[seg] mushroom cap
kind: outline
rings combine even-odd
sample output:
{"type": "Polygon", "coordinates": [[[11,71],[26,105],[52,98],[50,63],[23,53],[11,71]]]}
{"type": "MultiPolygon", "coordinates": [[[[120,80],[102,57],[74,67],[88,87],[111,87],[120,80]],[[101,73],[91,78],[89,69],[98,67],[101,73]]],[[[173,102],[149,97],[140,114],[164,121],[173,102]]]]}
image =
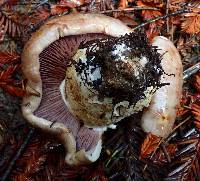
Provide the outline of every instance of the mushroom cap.
{"type": "Polygon", "coordinates": [[[176,119],[177,112],[177,108],[179,107],[182,94],[183,80],[183,68],[180,54],[174,44],[170,40],[165,37],[161,36],[157,36],[152,40],[152,45],[159,47],[158,52],[162,55],[162,59],[161,64],[165,73],[160,77],[160,82],[166,83],[170,83],[168,85],[164,86],[157,90],[153,97],[149,107],[143,113],[141,120],[141,126],[145,132],[150,132],[156,136],[165,137],[169,135],[172,130],[174,123],[176,119]]]}
{"type": "MultiPolygon", "coordinates": [[[[68,37],[72,39],[75,37],[79,37],[79,42],[81,39],[81,34],[84,37],[92,33],[109,35],[114,37],[118,37],[132,31],[121,22],[113,18],[98,14],[71,14],[65,16],[59,17],[51,20],[44,24],[40,29],[35,32],[25,46],[22,55],[22,68],[24,75],[27,79],[26,91],[30,93],[23,98],[22,109],[23,115],[27,121],[35,127],[36,127],[53,134],[61,140],[66,149],[66,161],[68,164],[75,165],[94,161],[99,157],[101,150],[101,135],[103,131],[98,131],[90,130],[85,127],[81,127],[76,117],[69,113],[66,107],[65,113],[68,123],[66,124],[57,120],[53,121],[50,116],[41,116],[47,114],[45,110],[41,111],[39,110],[42,106],[44,107],[43,103],[41,102],[44,97],[48,98],[47,103],[48,105],[48,101],[52,103],[58,99],[62,99],[63,101],[62,105],[65,105],[62,96],[62,91],[52,95],[48,95],[46,91],[55,85],[51,82],[45,82],[42,80],[41,71],[46,71],[42,64],[45,64],[45,58],[40,58],[41,54],[45,54],[45,50],[49,49],[46,54],[52,54],[48,52],[56,51],[56,46],[61,41],[65,42],[64,38],[68,37]],[[95,147],[88,146],[88,150],[84,149],[85,140],[89,138],[82,138],[83,133],[87,133],[88,132],[93,133],[95,141],[91,141],[95,147]],[[76,142],[79,139],[82,145],[78,146],[76,142]]],[[[53,71],[61,71],[63,65],[60,67],[54,67],[53,71]]],[[[56,66],[61,62],[65,60],[57,60],[56,66]]],[[[51,62],[47,62],[51,71],[51,62]]],[[[53,59],[58,57],[53,57],[53,55],[48,55],[53,59]]],[[[59,89],[62,88],[61,81],[59,89]]],[[[60,115],[59,119],[62,119],[62,115],[60,115]]],[[[50,115],[54,116],[53,111],[50,115]]],[[[56,78],[60,78],[58,74],[56,78]]],[[[61,48],[65,50],[65,47],[61,48]]],[[[66,64],[64,68],[66,68],[66,64]]]]}

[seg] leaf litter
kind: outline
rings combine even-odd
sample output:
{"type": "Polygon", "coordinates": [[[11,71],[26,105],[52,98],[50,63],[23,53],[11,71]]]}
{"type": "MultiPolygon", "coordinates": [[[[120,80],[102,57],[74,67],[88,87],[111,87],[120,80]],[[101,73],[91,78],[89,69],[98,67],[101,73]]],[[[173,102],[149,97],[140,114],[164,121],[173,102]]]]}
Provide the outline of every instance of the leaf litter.
{"type": "Polygon", "coordinates": [[[3,140],[0,150],[0,175],[6,179],[18,181],[31,180],[70,180],[84,180],[89,181],[96,180],[100,181],[113,180],[179,180],[189,180],[194,181],[200,179],[200,108],[200,75],[198,65],[200,58],[200,51],[199,47],[200,41],[200,1],[188,0],[174,0],[168,1],[146,0],[119,0],[115,1],[93,0],[78,0],[74,1],[68,0],[45,0],[41,1],[35,0],[30,1],[10,0],[5,0],[0,2],[0,110],[0,115],[2,118],[0,122],[0,136],[3,140]],[[186,77],[184,84],[184,89],[180,106],[172,133],[167,138],[163,139],[157,137],[151,134],[147,134],[142,131],[139,124],[140,116],[131,117],[119,124],[120,129],[108,131],[103,137],[104,141],[103,149],[101,157],[97,162],[87,166],[80,166],[75,169],[68,166],[64,163],[64,147],[55,139],[39,131],[34,131],[28,140],[26,136],[31,128],[25,123],[20,113],[20,97],[24,96],[28,92],[23,88],[26,82],[21,75],[20,57],[24,43],[28,40],[32,33],[36,30],[45,22],[49,19],[54,17],[76,12],[91,12],[102,13],[119,19],[129,26],[134,29],[140,29],[145,32],[150,40],[159,35],[165,36],[174,42],[180,53],[182,58],[186,77]],[[18,157],[17,154],[19,150],[24,144],[24,149],[18,157]],[[196,67],[194,73],[190,67],[196,67]],[[8,169],[6,177],[4,171],[8,169]]]}

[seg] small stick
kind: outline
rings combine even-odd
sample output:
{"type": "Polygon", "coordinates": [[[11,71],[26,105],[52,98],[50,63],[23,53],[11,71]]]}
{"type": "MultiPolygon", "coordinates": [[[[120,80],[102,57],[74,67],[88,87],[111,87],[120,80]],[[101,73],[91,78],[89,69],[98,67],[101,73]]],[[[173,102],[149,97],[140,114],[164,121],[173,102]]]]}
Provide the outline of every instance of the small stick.
{"type": "Polygon", "coordinates": [[[125,10],[125,12],[129,11],[142,10],[159,10],[157,8],[147,7],[143,6],[145,7],[142,7],[137,6],[130,8],[118,9],[114,9],[110,10],[100,11],[100,13],[104,14],[105,13],[120,12],[124,12],[125,10]]]}
{"type": "MultiPolygon", "coordinates": [[[[180,127],[191,119],[191,116],[187,117],[186,119],[176,126],[175,126],[168,137],[171,135],[180,127]]],[[[165,141],[167,139],[166,137],[165,141]]]]}
{"type": "Polygon", "coordinates": [[[171,27],[171,31],[170,29],[171,33],[170,31],[171,41],[174,42],[174,33],[177,27],[175,26],[174,25],[172,22],[171,27]]]}
{"type": "Polygon", "coordinates": [[[141,28],[151,23],[155,22],[159,20],[164,19],[168,17],[174,16],[184,13],[189,13],[190,11],[186,9],[182,9],[182,10],[177,11],[173,13],[162,16],[160,16],[154,19],[152,19],[146,22],[139,25],[132,29],[132,30],[136,30],[141,28]]]}
{"type": "Polygon", "coordinates": [[[25,149],[25,148],[27,145],[34,132],[34,130],[35,129],[31,128],[27,136],[22,144],[18,150],[16,154],[12,160],[11,161],[7,169],[3,175],[0,180],[2,181],[6,181],[10,174],[16,162],[22,153],[25,149]]]}
{"type": "MultiPolygon", "coordinates": [[[[170,1],[169,3],[170,0],[165,0],[167,1],[166,4],[166,15],[168,15],[169,11],[169,5],[170,1]]],[[[168,16],[166,20],[167,28],[167,34],[169,34],[169,18],[168,16]]]]}
{"type": "Polygon", "coordinates": [[[200,62],[198,62],[198,63],[187,69],[183,72],[183,79],[186,80],[187,79],[192,75],[196,73],[200,70],[200,62]]]}
{"type": "Polygon", "coordinates": [[[165,156],[169,164],[171,161],[171,159],[169,154],[166,148],[164,143],[161,143],[161,146],[165,156]]]}

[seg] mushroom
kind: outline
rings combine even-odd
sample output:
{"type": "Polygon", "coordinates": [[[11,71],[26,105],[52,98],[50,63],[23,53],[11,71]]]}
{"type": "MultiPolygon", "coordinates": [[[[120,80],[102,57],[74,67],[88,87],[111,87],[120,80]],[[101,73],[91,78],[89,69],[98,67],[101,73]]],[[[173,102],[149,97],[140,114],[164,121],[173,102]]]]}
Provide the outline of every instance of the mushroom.
{"type": "Polygon", "coordinates": [[[66,69],[69,65],[70,58],[74,55],[80,44],[82,42],[103,37],[106,35],[115,36],[115,37],[126,34],[131,30],[118,20],[103,15],[93,14],[72,14],[51,20],[44,25],[36,32],[32,36],[25,46],[22,55],[22,68],[24,75],[27,79],[26,91],[35,92],[34,95],[28,95],[23,98],[22,109],[23,115],[30,124],[55,135],[62,141],[67,153],[65,159],[68,164],[72,165],[76,165],[95,161],[99,157],[101,150],[101,135],[103,130],[96,131],[81,125],[76,117],[71,113],[64,98],[63,83],[65,76],[66,69]]]}
{"type": "Polygon", "coordinates": [[[156,90],[169,83],[159,81],[161,77],[165,73],[161,65],[162,58],[155,47],[149,44],[145,36],[139,32],[134,32],[120,21],[104,15],[96,14],[72,14],[56,18],[49,21],[33,34],[31,38],[25,45],[22,55],[22,70],[27,80],[26,90],[33,93],[28,94],[23,98],[22,111],[23,115],[29,123],[36,127],[55,135],[61,140],[66,150],[66,155],[65,160],[70,165],[76,165],[88,163],[96,161],[101,153],[102,135],[107,128],[115,128],[114,124],[131,115],[140,111],[145,107],[148,107],[156,90]]]}

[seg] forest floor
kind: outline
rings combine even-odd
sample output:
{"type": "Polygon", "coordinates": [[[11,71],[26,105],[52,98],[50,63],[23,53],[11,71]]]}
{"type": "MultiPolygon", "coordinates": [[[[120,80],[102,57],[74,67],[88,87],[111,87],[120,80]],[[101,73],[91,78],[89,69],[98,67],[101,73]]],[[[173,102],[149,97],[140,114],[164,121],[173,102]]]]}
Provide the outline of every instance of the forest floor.
{"type": "Polygon", "coordinates": [[[169,181],[172,180],[195,181],[200,180],[200,70],[200,1],[184,0],[165,0],[161,1],[153,0],[71,0],[29,0],[1,0],[0,3],[0,180],[4,181],[8,180],[17,181],[33,180],[35,181],[70,180],[93,181],[120,180],[137,181],[150,180],[154,181],[163,180],[169,181]],[[48,20],[58,16],[62,16],[71,13],[80,13],[78,12],[100,13],[117,18],[133,29],[139,29],[145,32],[150,41],[156,36],[161,35],[170,39],[176,46],[181,56],[185,75],[183,95],[174,128],[168,138],[164,139],[143,132],[138,121],[131,117],[119,124],[121,129],[108,131],[104,136],[104,143],[101,158],[95,163],[91,165],[72,168],[66,165],[64,161],[64,148],[58,141],[40,131],[30,127],[23,118],[21,112],[21,101],[26,92],[23,85],[27,82],[23,78],[21,70],[21,62],[20,57],[24,45],[30,37],[32,33],[48,20]]]}

